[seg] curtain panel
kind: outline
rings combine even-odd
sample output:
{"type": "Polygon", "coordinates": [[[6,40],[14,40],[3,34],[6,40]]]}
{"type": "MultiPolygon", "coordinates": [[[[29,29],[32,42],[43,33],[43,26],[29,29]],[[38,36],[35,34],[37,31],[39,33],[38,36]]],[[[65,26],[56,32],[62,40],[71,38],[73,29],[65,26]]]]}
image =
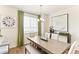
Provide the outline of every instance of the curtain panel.
{"type": "Polygon", "coordinates": [[[17,46],[23,46],[24,44],[24,35],[23,24],[24,12],[19,10],[18,11],[18,37],[17,42],[17,46]]]}
{"type": "Polygon", "coordinates": [[[41,25],[40,14],[38,17],[39,21],[38,22],[38,35],[41,36],[41,25]]]}

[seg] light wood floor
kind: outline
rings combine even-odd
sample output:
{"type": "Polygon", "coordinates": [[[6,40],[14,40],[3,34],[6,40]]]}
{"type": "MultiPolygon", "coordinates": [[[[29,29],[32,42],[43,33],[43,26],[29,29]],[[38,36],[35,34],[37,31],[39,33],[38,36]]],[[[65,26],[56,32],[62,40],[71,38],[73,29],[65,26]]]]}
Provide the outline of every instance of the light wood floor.
{"type": "Polygon", "coordinates": [[[10,49],[9,50],[9,54],[25,54],[25,47],[23,45],[22,47],[18,47],[10,49]]]}

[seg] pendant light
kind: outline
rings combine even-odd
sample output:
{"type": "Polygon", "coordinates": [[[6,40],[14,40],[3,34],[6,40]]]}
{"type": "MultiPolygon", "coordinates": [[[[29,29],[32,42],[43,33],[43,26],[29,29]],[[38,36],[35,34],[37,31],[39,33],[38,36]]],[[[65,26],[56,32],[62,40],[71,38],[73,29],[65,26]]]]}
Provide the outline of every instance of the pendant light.
{"type": "Polygon", "coordinates": [[[40,21],[44,21],[43,16],[42,10],[43,12],[42,7],[44,5],[40,5],[40,19],[37,20],[40,21]]]}

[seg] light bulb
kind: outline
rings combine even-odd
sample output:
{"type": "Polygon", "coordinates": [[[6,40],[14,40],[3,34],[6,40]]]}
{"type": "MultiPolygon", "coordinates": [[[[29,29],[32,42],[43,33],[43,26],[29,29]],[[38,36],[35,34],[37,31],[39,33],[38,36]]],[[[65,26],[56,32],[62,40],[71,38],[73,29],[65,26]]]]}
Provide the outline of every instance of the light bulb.
{"type": "Polygon", "coordinates": [[[44,21],[44,19],[42,18],[39,19],[42,21],[44,21]]]}
{"type": "Polygon", "coordinates": [[[39,21],[39,19],[36,20],[39,21]]]}

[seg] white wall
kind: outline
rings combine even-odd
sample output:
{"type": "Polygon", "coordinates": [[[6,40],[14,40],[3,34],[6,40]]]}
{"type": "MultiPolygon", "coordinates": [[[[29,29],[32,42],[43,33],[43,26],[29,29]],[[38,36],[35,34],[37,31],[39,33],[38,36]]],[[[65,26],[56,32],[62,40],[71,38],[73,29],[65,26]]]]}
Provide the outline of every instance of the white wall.
{"type": "Polygon", "coordinates": [[[78,39],[79,41],[79,6],[73,6],[73,7],[63,10],[59,11],[55,13],[52,13],[50,16],[50,18],[53,16],[59,15],[67,13],[69,14],[69,31],[71,35],[71,43],[73,43],[73,41],[78,39]]]}
{"type": "Polygon", "coordinates": [[[10,6],[0,6],[0,13],[1,19],[0,20],[2,20],[2,17],[8,16],[12,16],[15,20],[15,26],[11,28],[7,27],[1,26],[1,36],[2,34],[5,39],[2,41],[6,41],[4,42],[8,41],[10,45],[10,48],[15,47],[16,47],[17,41],[17,29],[18,31],[17,22],[17,9],[9,7],[10,6]]]}

